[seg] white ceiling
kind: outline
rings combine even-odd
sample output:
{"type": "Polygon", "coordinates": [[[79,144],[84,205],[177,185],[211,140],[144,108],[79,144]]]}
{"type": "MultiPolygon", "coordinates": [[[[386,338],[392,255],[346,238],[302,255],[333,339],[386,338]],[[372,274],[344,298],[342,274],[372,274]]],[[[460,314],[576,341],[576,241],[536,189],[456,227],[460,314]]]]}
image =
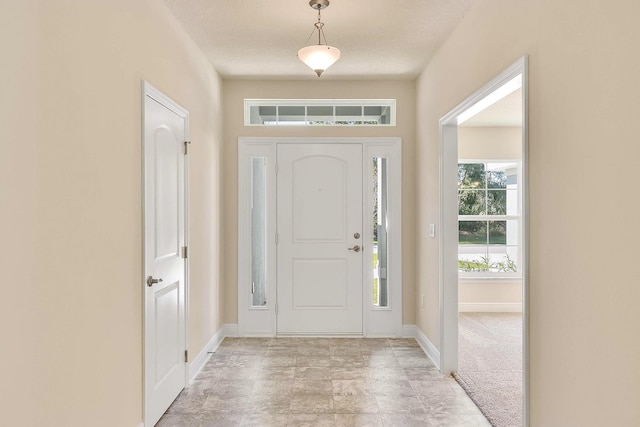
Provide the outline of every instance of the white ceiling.
{"type": "Polygon", "coordinates": [[[522,126],[522,89],[518,89],[509,95],[503,98],[497,102],[473,116],[460,125],[463,127],[499,126],[522,126]]]}
{"type": "MultiPolygon", "coordinates": [[[[321,13],[328,44],[341,49],[342,58],[322,75],[322,79],[369,79],[378,78],[411,79],[416,78],[439,47],[475,0],[331,0],[330,6],[321,13]]],[[[266,1],[244,0],[163,0],[219,72],[225,78],[301,79],[316,78],[312,70],[297,59],[297,50],[314,42],[306,42],[318,15],[309,5],[307,0],[278,0],[266,1]]]]}

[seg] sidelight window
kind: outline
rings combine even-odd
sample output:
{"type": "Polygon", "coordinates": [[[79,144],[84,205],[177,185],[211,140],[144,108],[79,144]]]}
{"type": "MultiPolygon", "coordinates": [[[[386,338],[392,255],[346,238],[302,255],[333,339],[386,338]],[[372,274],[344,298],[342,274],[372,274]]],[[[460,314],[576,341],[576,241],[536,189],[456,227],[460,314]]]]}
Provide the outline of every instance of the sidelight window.
{"type": "Polygon", "coordinates": [[[267,159],[263,157],[251,157],[251,208],[250,212],[251,224],[251,307],[263,307],[267,305],[266,284],[267,270],[266,266],[267,252],[267,244],[266,235],[267,225],[266,221],[267,215],[267,170],[266,172],[267,159]]]}
{"type": "Polygon", "coordinates": [[[373,250],[371,255],[373,259],[373,304],[377,307],[388,307],[388,283],[387,279],[388,259],[388,235],[387,176],[387,159],[382,157],[373,157],[373,210],[372,214],[373,230],[373,250]]]}

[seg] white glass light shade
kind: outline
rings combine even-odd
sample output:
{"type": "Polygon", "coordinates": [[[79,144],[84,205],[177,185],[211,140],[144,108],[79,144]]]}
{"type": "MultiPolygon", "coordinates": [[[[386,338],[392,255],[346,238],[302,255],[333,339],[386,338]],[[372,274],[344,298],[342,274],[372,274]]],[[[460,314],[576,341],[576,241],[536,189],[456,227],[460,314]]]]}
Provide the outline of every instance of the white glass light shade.
{"type": "Polygon", "coordinates": [[[302,48],[298,52],[299,59],[317,73],[318,77],[340,58],[340,50],[334,47],[325,45],[313,45],[302,48]]]}

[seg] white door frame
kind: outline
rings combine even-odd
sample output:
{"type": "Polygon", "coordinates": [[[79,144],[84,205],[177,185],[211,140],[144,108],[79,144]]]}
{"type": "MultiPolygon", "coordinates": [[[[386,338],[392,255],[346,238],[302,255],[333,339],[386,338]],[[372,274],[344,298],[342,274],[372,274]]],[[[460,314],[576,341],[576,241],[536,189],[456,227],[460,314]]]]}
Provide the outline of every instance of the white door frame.
{"type": "MultiPolygon", "coordinates": [[[[142,295],[142,331],[143,341],[142,345],[143,355],[142,384],[144,425],[150,425],[147,408],[148,404],[146,386],[146,362],[148,355],[146,353],[147,327],[145,319],[147,314],[146,297],[146,280],[147,276],[145,254],[145,169],[145,101],[148,96],[185,119],[185,141],[190,141],[189,132],[189,112],[148,82],[142,80],[142,130],[141,154],[142,214],[142,275],[140,283],[142,295]]],[[[187,359],[189,306],[189,258],[184,257],[184,305],[185,320],[184,324],[185,350],[185,377],[184,382],[185,386],[190,382],[187,359]]],[[[185,150],[184,163],[184,244],[188,249],[189,243],[188,209],[189,203],[188,160],[187,151],[185,150]]]]}
{"type": "MultiPolygon", "coordinates": [[[[275,305],[277,298],[274,284],[277,283],[275,255],[277,251],[275,243],[276,223],[276,182],[275,178],[276,148],[277,144],[289,144],[358,143],[363,145],[363,174],[365,179],[373,173],[371,167],[365,159],[376,156],[387,158],[389,172],[387,184],[389,189],[389,256],[388,275],[390,284],[389,307],[378,308],[369,303],[372,295],[373,269],[370,262],[363,262],[363,336],[372,337],[402,337],[402,331],[402,142],[400,137],[329,137],[325,138],[313,137],[239,137],[238,142],[238,336],[273,336],[277,335],[275,305]],[[274,236],[268,240],[267,269],[267,304],[263,307],[251,307],[250,291],[251,287],[250,199],[251,191],[249,162],[250,157],[266,157],[268,174],[266,187],[269,193],[267,211],[267,236],[274,236]]],[[[365,189],[363,216],[363,237],[370,238],[373,234],[371,222],[368,214],[372,209],[372,198],[365,189]]],[[[366,250],[371,250],[372,243],[362,240],[366,250]]]]}
{"type": "Polygon", "coordinates": [[[439,249],[440,269],[439,277],[440,299],[440,371],[447,375],[458,369],[458,229],[457,184],[458,142],[458,117],[469,110],[480,101],[517,76],[522,74],[522,100],[523,110],[522,133],[522,169],[523,184],[521,188],[523,209],[522,213],[523,241],[522,248],[523,326],[523,418],[525,427],[529,425],[529,296],[529,237],[528,142],[528,59],[525,55],[461,103],[440,119],[440,221],[442,230],[439,249]]]}

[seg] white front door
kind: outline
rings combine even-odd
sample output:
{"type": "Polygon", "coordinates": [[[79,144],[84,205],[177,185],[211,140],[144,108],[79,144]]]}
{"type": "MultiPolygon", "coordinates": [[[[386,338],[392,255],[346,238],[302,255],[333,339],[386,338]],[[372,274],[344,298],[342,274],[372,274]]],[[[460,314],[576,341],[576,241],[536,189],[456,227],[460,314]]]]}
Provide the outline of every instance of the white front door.
{"type": "Polygon", "coordinates": [[[185,345],[185,261],[182,257],[181,249],[185,244],[185,166],[184,143],[186,137],[187,113],[151,88],[145,85],[144,126],[144,249],[145,275],[144,281],[145,311],[144,345],[145,357],[145,425],[154,425],[185,386],[186,376],[185,345]]]}
{"type": "Polygon", "coordinates": [[[278,174],[277,179],[277,231],[278,235],[277,258],[277,334],[312,334],[317,335],[362,334],[362,242],[362,209],[363,205],[362,184],[362,144],[278,144],[277,149],[278,174]]]}

